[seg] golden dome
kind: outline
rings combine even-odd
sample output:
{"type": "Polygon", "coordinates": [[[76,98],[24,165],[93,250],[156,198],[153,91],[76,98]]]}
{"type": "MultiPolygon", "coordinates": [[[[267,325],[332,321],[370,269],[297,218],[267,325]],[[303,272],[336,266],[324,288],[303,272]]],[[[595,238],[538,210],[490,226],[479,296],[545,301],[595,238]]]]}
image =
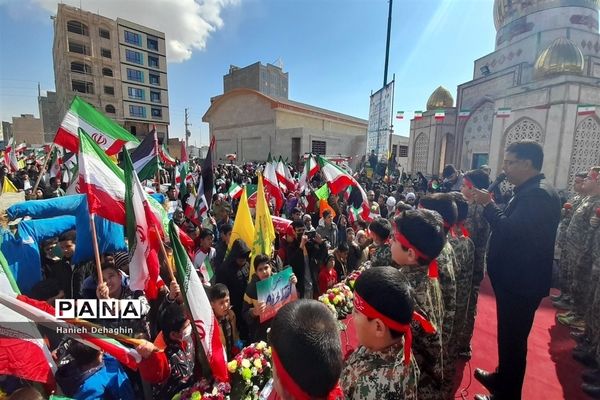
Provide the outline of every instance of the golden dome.
{"type": "Polygon", "coordinates": [[[518,18],[543,10],[551,8],[568,6],[589,8],[597,11],[600,7],[600,0],[494,0],[494,19],[496,31],[510,22],[518,18]]]}
{"type": "Polygon", "coordinates": [[[536,79],[540,79],[546,77],[559,74],[583,74],[584,61],[583,54],[577,45],[570,40],[565,38],[558,38],[539,54],[534,67],[534,75],[536,79]]]}
{"type": "Polygon", "coordinates": [[[436,90],[432,93],[427,102],[427,110],[433,110],[443,108],[449,108],[453,107],[454,103],[453,97],[449,91],[440,85],[436,90]]]}

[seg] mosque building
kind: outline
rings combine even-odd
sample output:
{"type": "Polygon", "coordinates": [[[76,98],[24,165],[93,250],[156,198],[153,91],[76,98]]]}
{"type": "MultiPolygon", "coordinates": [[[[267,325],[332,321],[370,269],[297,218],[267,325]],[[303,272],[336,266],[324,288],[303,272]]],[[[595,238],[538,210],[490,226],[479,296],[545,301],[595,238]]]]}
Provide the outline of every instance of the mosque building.
{"type": "Polygon", "coordinates": [[[428,99],[426,111],[411,120],[408,168],[413,173],[420,171],[427,175],[440,175],[445,164],[454,164],[457,168],[468,170],[486,164],[492,169],[492,176],[497,175],[502,169],[505,148],[512,142],[525,139],[534,140],[543,145],[545,157],[543,173],[559,189],[569,189],[574,175],[578,172],[600,164],[600,38],[598,21],[600,0],[495,0],[493,12],[497,34],[494,52],[475,60],[473,79],[457,87],[456,103],[451,93],[440,85],[428,99]]]}

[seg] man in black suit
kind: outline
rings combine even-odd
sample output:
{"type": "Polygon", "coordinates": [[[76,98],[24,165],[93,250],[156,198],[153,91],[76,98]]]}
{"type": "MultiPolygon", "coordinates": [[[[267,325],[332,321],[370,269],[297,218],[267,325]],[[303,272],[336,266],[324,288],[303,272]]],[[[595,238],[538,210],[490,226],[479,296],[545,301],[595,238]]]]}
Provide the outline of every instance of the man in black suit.
{"type": "Polygon", "coordinates": [[[520,400],[526,365],[527,341],[533,322],[535,313],[543,297],[548,296],[551,282],[554,245],[560,215],[561,203],[556,191],[547,183],[541,171],[543,162],[543,149],[538,143],[531,141],[520,141],[508,146],[505,153],[503,169],[509,182],[515,185],[514,194],[503,211],[495,204],[489,192],[472,188],[475,201],[485,206],[484,216],[490,225],[491,234],[487,254],[487,268],[496,297],[498,329],[497,334],[499,361],[496,371],[491,373],[480,369],[475,370],[475,376],[492,394],[475,396],[475,400],[520,400]]]}

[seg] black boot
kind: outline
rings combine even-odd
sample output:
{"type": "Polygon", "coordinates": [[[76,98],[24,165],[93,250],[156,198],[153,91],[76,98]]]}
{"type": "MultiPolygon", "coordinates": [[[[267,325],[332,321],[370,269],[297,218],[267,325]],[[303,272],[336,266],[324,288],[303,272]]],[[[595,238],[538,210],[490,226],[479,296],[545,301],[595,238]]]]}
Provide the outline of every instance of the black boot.
{"type": "Polygon", "coordinates": [[[492,393],[496,392],[497,386],[497,377],[498,379],[497,373],[491,373],[479,368],[474,371],[474,376],[476,380],[480,382],[484,387],[492,393]]]}
{"type": "Polygon", "coordinates": [[[600,369],[587,369],[583,371],[582,375],[582,379],[584,383],[592,384],[596,385],[600,385],[600,369]]]}
{"type": "Polygon", "coordinates": [[[600,399],[600,385],[593,385],[585,383],[584,382],[581,386],[582,390],[589,396],[594,399],[600,399]]]}
{"type": "Polygon", "coordinates": [[[590,368],[598,368],[598,365],[595,358],[593,354],[586,351],[573,350],[573,358],[577,361],[584,365],[590,368]]]}

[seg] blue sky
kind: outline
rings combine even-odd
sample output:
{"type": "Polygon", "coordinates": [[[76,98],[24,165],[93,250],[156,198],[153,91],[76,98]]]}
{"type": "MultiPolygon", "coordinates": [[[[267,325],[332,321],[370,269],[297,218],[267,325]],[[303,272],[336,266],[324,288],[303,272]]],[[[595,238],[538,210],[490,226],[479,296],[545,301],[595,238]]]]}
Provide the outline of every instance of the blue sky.
{"type": "MultiPolygon", "coordinates": [[[[289,78],[289,99],[368,119],[369,94],[382,86],[388,4],[387,0],[205,0],[218,6],[220,21],[201,46],[191,47],[191,57],[185,61],[168,63],[168,75],[171,137],[183,137],[184,108],[190,108],[192,138],[191,143],[208,144],[208,125],[201,122],[201,117],[209,106],[210,98],[222,93],[222,78],[232,64],[242,67],[255,62],[272,63],[281,58],[289,78]]],[[[395,0],[394,7],[388,80],[395,74],[396,80],[394,110],[405,110],[405,120],[395,122],[395,133],[408,135],[410,119],[414,110],[423,110],[428,97],[437,86],[443,85],[455,95],[457,85],[473,79],[473,61],[493,51],[495,34],[492,10],[494,0],[395,0]]],[[[0,0],[0,116],[2,120],[24,113],[38,114],[37,99],[37,82],[45,90],[54,90],[52,51],[53,33],[49,9],[56,9],[53,0],[0,0]]],[[[161,14],[160,9],[168,0],[154,0],[157,9],[145,8],[139,11],[152,20],[161,14]]],[[[161,24],[175,27],[179,21],[161,20],[161,24]]],[[[80,0],[83,8],[92,0],[80,0]]],[[[120,15],[135,22],[135,16],[120,15]]],[[[116,2],[112,13],[120,13],[116,2]]],[[[122,0],[121,4],[134,2],[139,0],[122,0]]]]}

